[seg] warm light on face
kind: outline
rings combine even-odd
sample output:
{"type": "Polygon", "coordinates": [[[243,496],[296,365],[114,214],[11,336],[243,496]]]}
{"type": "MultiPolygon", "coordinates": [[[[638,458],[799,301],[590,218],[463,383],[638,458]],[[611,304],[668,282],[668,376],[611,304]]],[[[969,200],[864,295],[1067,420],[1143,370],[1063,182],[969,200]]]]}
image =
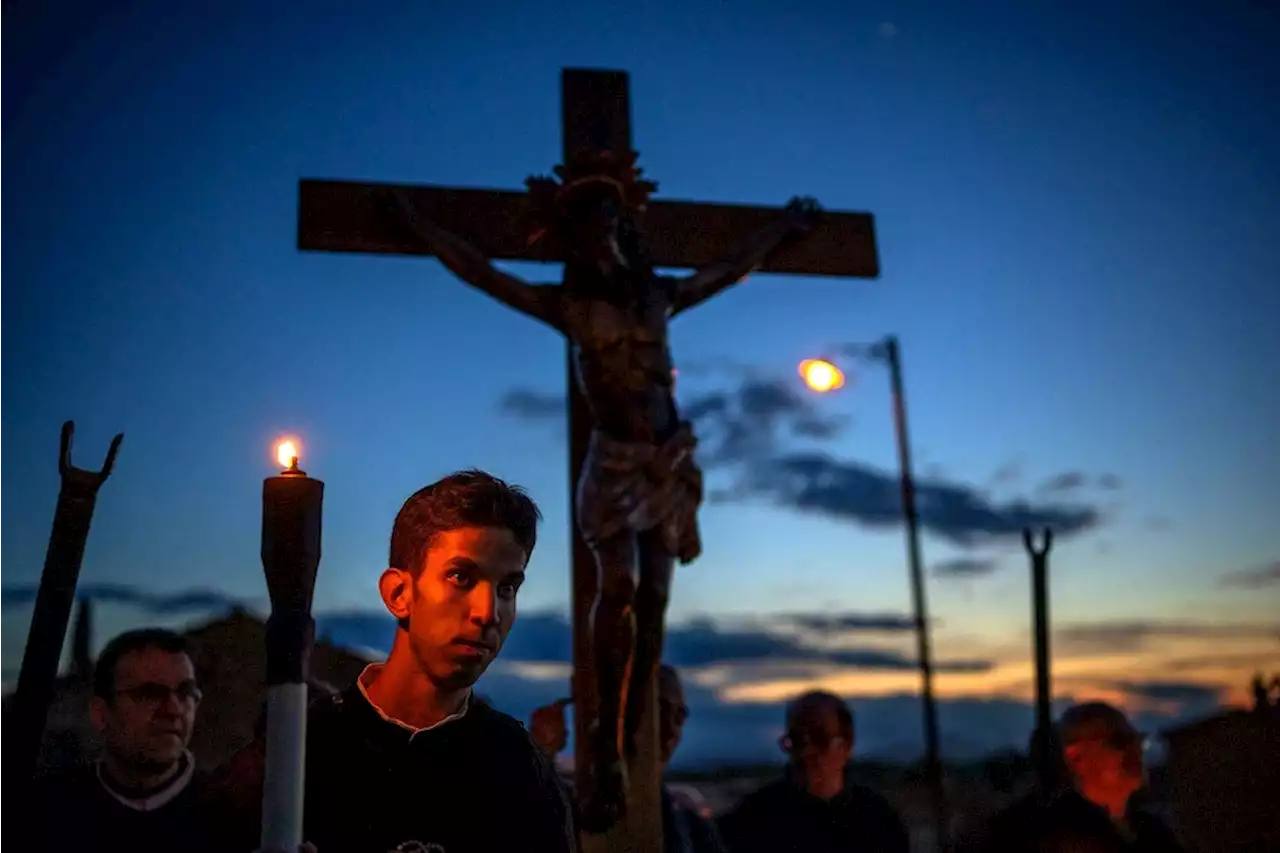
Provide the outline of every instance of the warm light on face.
{"type": "Polygon", "coordinates": [[[287,469],[293,466],[296,460],[300,458],[299,443],[293,439],[285,439],[278,442],[276,446],[276,459],[281,467],[287,469]]]}
{"type": "Polygon", "coordinates": [[[843,372],[832,363],[821,359],[806,359],[799,364],[799,371],[800,375],[808,387],[816,392],[823,393],[839,389],[845,384],[845,378],[843,372]]]}

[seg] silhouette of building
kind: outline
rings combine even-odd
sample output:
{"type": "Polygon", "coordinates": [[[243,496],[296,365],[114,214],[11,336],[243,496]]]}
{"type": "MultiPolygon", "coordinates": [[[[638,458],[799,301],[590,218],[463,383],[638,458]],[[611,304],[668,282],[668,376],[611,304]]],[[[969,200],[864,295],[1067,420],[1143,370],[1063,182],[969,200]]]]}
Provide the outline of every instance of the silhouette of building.
{"type": "Polygon", "coordinates": [[[1191,849],[1207,853],[1233,853],[1237,851],[1280,851],[1280,706],[1270,705],[1248,710],[1231,710],[1163,733],[1168,746],[1165,768],[1168,802],[1177,830],[1191,849]]]}
{"type": "MultiPolygon", "coordinates": [[[[243,610],[235,609],[224,615],[188,629],[185,633],[193,641],[197,676],[204,693],[190,747],[200,766],[210,770],[226,761],[235,751],[250,742],[265,699],[265,622],[243,610]]],[[[69,670],[57,678],[39,763],[42,771],[95,758],[100,745],[87,716],[92,687],[92,606],[87,600],[81,603],[73,630],[73,645],[69,670]]],[[[316,641],[311,660],[311,676],[340,690],[352,685],[369,659],[325,641],[316,641]]]]}

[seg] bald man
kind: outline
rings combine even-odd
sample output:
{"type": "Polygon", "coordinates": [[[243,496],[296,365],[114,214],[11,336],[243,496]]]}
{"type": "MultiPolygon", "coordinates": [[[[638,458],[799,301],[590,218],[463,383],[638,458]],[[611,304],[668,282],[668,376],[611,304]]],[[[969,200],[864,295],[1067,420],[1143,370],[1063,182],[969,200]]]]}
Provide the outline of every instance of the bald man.
{"type": "Polygon", "coordinates": [[[1132,805],[1133,796],[1146,785],[1142,736],[1120,710],[1099,701],[1069,707],[1058,721],[1057,732],[1066,774],[1060,785],[1050,791],[1038,791],[995,816],[975,847],[994,853],[1016,853],[1049,850],[1085,850],[1115,853],[1142,851],[1149,853],[1182,853],[1183,849],[1171,831],[1155,816],[1132,805]]]}

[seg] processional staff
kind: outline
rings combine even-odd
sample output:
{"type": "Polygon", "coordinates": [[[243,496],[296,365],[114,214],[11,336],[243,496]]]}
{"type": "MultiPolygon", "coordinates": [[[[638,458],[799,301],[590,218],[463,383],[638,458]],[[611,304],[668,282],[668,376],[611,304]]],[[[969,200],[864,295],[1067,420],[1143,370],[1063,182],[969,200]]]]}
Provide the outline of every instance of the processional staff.
{"type": "Polygon", "coordinates": [[[25,796],[36,773],[42,739],[75,594],[98,491],[111,472],[124,434],[117,434],[110,444],[101,472],[75,468],[71,463],[71,449],[75,423],[67,420],[62,427],[58,468],[61,481],[50,538],[13,703],[10,736],[5,739],[12,751],[6,761],[13,791],[25,796]]]}
{"type": "Polygon", "coordinates": [[[1027,527],[1023,532],[1023,541],[1031,563],[1034,633],[1035,681],[1035,700],[1036,720],[1033,742],[1032,758],[1041,792],[1047,792],[1057,785],[1061,761],[1053,725],[1051,706],[1052,697],[1051,686],[1048,587],[1048,556],[1052,547],[1052,531],[1046,528],[1043,532],[1043,546],[1036,547],[1033,531],[1027,527]]]}

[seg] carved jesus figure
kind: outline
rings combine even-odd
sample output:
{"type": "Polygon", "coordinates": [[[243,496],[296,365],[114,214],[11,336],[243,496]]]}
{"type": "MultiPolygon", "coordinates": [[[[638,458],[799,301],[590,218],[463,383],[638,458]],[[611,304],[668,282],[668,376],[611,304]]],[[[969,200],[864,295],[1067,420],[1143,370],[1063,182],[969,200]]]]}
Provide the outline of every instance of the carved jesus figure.
{"type": "Polygon", "coordinates": [[[773,224],[747,241],[735,256],[681,279],[654,274],[640,228],[639,216],[655,183],[641,179],[632,154],[619,158],[607,153],[577,157],[555,170],[560,179],[531,177],[527,182],[534,221],[530,239],[553,239],[565,257],[562,284],[533,285],[503,272],[463,240],[417,214],[405,196],[397,197],[411,228],[437,258],[458,277],[501,302],[558,330],[570,340],[576,358],[577,380],[593,415],[593,433],[576,495],[579,530],[596,561],[598,583],[591,613],[592,650],[599,697],[598,717],[591,725],[591,783],[584,796],[583,823],[589,831],[603,831],[623,816],[626,799],[626,758],[633,755],[639,724],[650,697],[645,693],[661,661],[665,614],[675,560],[688,564],[701,550],[696,514],[702,498],[702,477],[693,457],[696,442],[690,424],[681,420],[675,403],[667,324],[674,317],[743,279],[786,239],[810,232],[819,208],[812,199],[793,199],[773,224]]]}

